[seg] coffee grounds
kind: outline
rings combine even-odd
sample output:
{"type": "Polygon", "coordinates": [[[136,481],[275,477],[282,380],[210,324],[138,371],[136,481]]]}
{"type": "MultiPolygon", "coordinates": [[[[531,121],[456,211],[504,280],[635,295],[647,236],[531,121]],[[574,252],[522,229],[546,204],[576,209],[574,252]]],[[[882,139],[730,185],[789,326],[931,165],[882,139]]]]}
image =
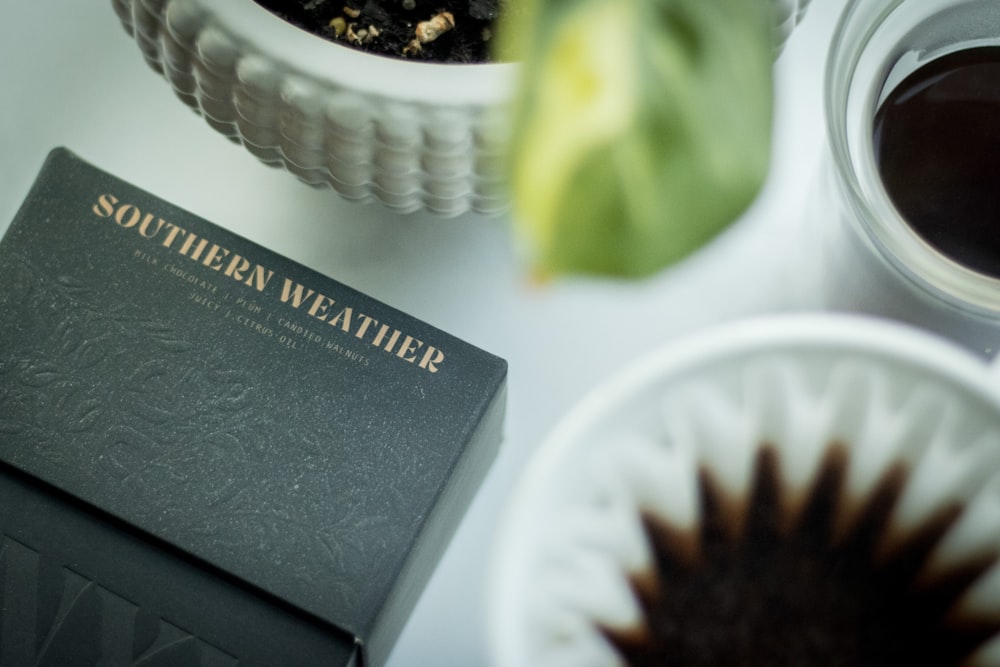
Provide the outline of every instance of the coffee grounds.
{"type": "Polygon", "coordinates": [[[285,20],[320,37],[357,49],[384,56],[412,60],[459,64],[490,62],[497,21],[509,0],[255,0],[258,4],[285,20]],[[418,38],[418,26],[423,22],[432,22],[434,26],[446,30],[433,40],[421,43],[418,38]]]}
{"type": "Polygon", "coordinates": [[[790,519],[784,508],[776,451],[763,447],[756,463],[754,488],[749,503],[741,507],[726,496],[706,471],[700,477],[702,520],[698,534],[682,533],[654,515],[644,515],[644,524],[655,554],[655,571],[635,576],[632,583],[645,615],[645,628],[627,630],[601,628],[630,667],[710,667],[726,666],[811,667],[899,667],[960,665],[1000,628],[996,620],[956,618],[951,609],[973,581],[996,561],[996,555],[974,562],[962,563],[929,582],[919,576],[927,557],[959,515],[960,507],[946,508],[909,535],[887,539],[886,526],[908,475],[901,467],[889,472],[852,522],[844,524],[840,503],[847,461],[846,450],[835,445],[830,451],[797,519],[790,519]]]}

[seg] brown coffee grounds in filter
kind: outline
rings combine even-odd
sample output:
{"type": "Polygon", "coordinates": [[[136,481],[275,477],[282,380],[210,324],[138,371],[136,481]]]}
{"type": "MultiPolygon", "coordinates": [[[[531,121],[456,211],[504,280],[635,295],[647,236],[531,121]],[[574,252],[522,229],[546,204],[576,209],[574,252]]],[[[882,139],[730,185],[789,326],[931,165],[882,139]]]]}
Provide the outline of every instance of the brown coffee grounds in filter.
{"type": "Polygon", "coordinates": [[[969,657],[1000,630],[998,619],[974,619],[954,614],[955,604],[976,579],[995,563],[997,554],[974,561],[958,563],[932,580],[922,575],[924,563],[961,513],[960,505],[944,508],[911,532],[898,536],[888,534],[889,520],[909,475],[901,465],[889,470],[866,501],[846,523],[842,493],[849,453],[845,447],[832,445],[796,517],[789,517],[780,478],[778,454],[773,447],[762,447],[756,459],[750,501],[741,505],[726,495],[705,469],[698,475],[702,521],[698,529],[683,533],[650,513],[642,519],[654,556],[654,570],[633,576],[631,581],[644,617],[644,628],[601,630],[630,667],[766,666],[771,667],[897,667],[967,665],[969,657]]]}

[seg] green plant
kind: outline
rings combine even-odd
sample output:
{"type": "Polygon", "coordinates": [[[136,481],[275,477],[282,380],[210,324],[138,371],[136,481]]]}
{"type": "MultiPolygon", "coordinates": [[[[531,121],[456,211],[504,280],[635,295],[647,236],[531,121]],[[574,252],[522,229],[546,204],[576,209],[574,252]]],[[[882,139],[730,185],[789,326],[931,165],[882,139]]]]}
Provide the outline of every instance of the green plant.
{"type": "Polygon", "coordinates": [[[649,275],[690,254],[735,220],[758,193],[768,170],[771,138],[773,43],[771,0],[526,0],[504,28],[501,57],[523,63],[521,79],[513,106],[509,166],[515,220],[537,270],[543,274],[587,273],[634,277],[649,275]]]}

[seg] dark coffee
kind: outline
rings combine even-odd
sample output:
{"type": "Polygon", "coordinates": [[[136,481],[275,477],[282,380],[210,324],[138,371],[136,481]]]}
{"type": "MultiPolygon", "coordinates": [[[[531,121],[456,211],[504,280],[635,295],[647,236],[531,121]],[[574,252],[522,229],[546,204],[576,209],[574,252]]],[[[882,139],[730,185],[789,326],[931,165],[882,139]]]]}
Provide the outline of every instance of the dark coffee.
{"type": "Polygon", "coordinates": [[[921,237],[943,254],[977,272],[1000,278],[1000,47],[975,47],[945,55],[918,68],[892,90],[877,112],[874,125],[874,148],[879,171],[887,193],[900,214],[921,237]]]}
{"type": "Polygon", "coordinates": [[[773,667],[899,667],[960,665],[1000,629],[1000,620],[962,617],[953,610],[956,600],[997,560],[997,554],[953,566],[930,577],[921,566],[962,510],[956,505],[944,509],[906,536],[890,534],[887,523],[907,477],[906,469],[897,466],[885,475],[866,503],[851,507],[842,498],[848,450],[836,445],[830,447],[819,474],[796,512],[791,510],[790,496],[779,479],[778,455],[772,447],[762,448],[756,464],[752,494],[741,502],[726,495],[706,471],[700,477],[702,519],[697,531],[680,531],[651,514],[643,519],[655,556],[655,571],[633,577],[632,583],[643,610],[645,627],[633,630],[602,629],[630,667],[762,666],[773,667]]]}

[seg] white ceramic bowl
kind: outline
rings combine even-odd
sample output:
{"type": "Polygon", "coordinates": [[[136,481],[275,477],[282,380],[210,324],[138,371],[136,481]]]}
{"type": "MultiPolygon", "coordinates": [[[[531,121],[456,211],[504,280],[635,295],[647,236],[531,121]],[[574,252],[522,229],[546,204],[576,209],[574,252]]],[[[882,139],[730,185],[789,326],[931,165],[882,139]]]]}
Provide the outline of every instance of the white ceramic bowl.
{"type": "MultiPolygon", "coordinates": [[[[508,208],[502,159],[505,129],[504,108],[512,90],[517,68],[516,64],[443,65],[373,56],[317,37],[280,19],[251,0],[111,0],[124,28],[133,36],[148,64],[169,82],[180,99],[203,116],[212,127],[249,150],[266,164],[284,167],[304,181],[317,186],[330,186],[350,201],[378,201],[401,213],[424,209],[449,216],[471,211],[483,214],[503,213],[508,208]]],[[[809,0],[774,0],[779,43],[783,43],[802,14],[809,0]]]]}
{"type": "MultiPolygon", "coordinates": [[[[746,498],[754,458],[764,442],[777,449],[785,501],[803,498],[832,442],[845,446],[850,463],[838,512],[861,506],[888,469],[901,462],[911,472],[888,525],[905,533],[942,507],[958,500],[967,510],[935,551],[936,563],[946,568],[989,543],[995,549],[1000,543],[1000,364],[992,372],[976,357],[920,330],[874,319],[829,315],[782,315],[728,325],[658,349],[588,395],[563,420],[535,453],[516,487],[497,538],[491,570],[491,638],[496,667],[612,667],[620,663],[598,626],[634,627],[641,615],[626,575],[649,570],[652,555],[640,528],[639,509],[648,510],[685,530],[698,522],[697,471],[707,468],[733,499],[746,498]]],[[[992,614],[1000,611],[1000,564],[995,563],[961,603],[992,614]]],[[[983,664],[1000,665],[1000,634],[986,645],[983,664]]]]}

